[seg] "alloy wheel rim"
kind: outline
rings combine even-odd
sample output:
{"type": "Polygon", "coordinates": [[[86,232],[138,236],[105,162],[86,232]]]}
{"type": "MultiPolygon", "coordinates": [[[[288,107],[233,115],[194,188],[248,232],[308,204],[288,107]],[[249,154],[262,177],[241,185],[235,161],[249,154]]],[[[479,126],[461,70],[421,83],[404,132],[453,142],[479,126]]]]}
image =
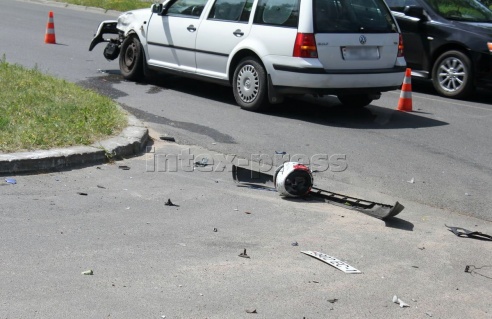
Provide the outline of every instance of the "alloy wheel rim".
{"type": "Polygon", "coordinates": [[[248,64],[242,67],[238,74],[237,81],[236,86],[237,84],[237,91],[242,101],[249,103],[253,101],[258,95],[259,91],[259,76],[257,70],[253,66],[248,64]]]}
{"type": "Polygon", "coordinates": [[[466,73],[465,66],[462,61],[454,57],[450,57],[444,60],[443,60],[438,70],[438,80],[440,85],[445,91],[450,92],[456,92],[462,88],[466,80],[467,75],[466,73]]]}

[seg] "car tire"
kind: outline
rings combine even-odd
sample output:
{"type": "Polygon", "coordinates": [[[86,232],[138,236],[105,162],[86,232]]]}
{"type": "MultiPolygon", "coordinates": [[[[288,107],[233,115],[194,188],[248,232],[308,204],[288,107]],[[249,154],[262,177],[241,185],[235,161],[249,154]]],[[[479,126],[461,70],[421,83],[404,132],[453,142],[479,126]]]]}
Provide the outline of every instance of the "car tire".
{"type": "Polygon", "coordinates": [[[354,108],[361,108],[370,104],[373,100],[369,95],[365,94],[355,94],[353,95],[339,95],[337,96],[339,100],[344,106],[354,108]]]}
{"type": "Polygon", "coordinates": [[[236,67],[234,72],[232,84],[234,96],[236,101],[242,109],[253,111],[264,111],[267,107],[267,81],[265,69],[257,59],[252,57],[246,57],[239,62],[236,67]]]}
{"type": "Polygon", "coordinates": [[[440,95],[452,98],[464,98],[473,92],[473,73],[471,60],[467,55],[459,51],[452,50],[444,53],[439,57],[433,67],[432,74],[432,81],[435,89],[440,95]]]}
{"type": "Polygon", "coordinates": [[[123,42],[121,49],[119,62],[120,70],[124,78],[130,80],[140,80],[143,76],[143,49],[141,44],[137,36],[129,35],[123,42]]]}

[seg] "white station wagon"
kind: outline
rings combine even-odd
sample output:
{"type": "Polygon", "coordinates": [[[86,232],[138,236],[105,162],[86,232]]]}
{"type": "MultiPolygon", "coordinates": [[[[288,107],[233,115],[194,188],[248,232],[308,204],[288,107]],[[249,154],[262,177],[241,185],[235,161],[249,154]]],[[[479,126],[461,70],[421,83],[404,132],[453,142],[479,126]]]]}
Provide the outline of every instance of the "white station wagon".
{"type": "Polygon", "coordinates": [[[124,13],[116,20],[102,21],[90,45],[90,52],[99,42],[108,42],[103,55],[110,60],[119,59],[120,70],[125,79],[137,80],[153,71],[168,72],[215,82],[231,86],[237,103],[244,109],[258,111],[270,103],[281,103],[285,95],[310,94],[317,96],[336,95],[343,105],[361,107],[379,98],[382,92],[397,89],[401,85],[406,67],[402,39],[398,26],[384,0],[170,0],[160,4],[154,4],[148,9],[135,10],[124,13]],[[103,39],[104,34],[119,34],[118,38],[103,39]]]}

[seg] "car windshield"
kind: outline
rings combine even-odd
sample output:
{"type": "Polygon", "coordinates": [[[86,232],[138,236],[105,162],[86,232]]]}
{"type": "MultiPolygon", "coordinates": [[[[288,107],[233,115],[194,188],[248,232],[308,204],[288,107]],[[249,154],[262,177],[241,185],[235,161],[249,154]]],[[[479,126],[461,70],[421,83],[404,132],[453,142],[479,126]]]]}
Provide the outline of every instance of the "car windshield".
{"type": "Polygon", "coordinates": [[[492,22],[492,11],[487,7],[475,0],[425,0],[438,14],[447,19],[452,20],[464,21],[473,22],[492,22]]]}
{"type": "Polygon", "coordinates": [[[397,32],[397,27],[386,5],[383,0],[314,0],[314,15],[316,32],[323,33],[350,33],[369,32],[380,33],[397,32]]]}

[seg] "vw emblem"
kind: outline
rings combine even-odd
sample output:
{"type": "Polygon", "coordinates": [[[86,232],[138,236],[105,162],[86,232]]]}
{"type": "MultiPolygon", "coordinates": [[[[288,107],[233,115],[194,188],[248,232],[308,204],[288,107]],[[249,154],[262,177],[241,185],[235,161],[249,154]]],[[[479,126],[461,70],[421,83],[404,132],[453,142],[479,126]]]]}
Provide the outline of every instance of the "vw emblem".
{"type": "Polygon", "coordinates": [[[360,45],[361,44],[365,44],[367,41],[366,37],[363,35],[362,34],[359,38],[360,45]]]}

